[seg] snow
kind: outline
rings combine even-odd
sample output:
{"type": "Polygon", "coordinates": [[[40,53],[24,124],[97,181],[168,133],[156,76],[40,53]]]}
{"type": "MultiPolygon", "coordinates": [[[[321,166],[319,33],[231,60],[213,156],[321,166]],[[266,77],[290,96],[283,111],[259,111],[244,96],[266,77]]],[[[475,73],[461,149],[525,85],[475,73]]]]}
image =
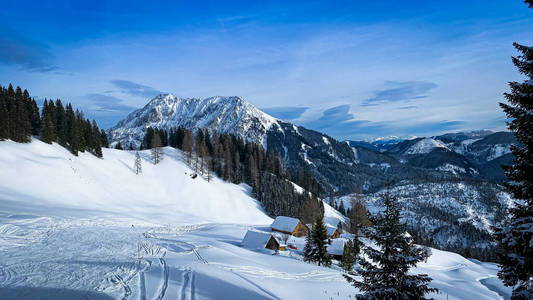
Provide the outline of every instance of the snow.
{"type": "Polygon", "coordinates": [[[435,169],[441,171],[449,172],[455,175],[456,175],[459,173],[466,173],[466,171],[465,169],[458,166],[447,163],[444,163],[446,164],[440,166],[435,169]]]}
{"type": "Polygon", "coordinates": [[[265,249],[265,247],[272,236],[270,233],[263,232],[251,230],[249,230],[244,237],[242,242],[243,246],[249,249],[265,249]]]}
{"type": "Polygon", "coordinates": [[[200,177],[193,179],[189,176],[195,172],[187,166],[182,159],[180,151],[169,147],[165,148],[163,161],[157,165],[150,163],[150,150],[139,151],[142,161],[142,174],[136,175],[133,170],[135,151],[123,151],[112,149],[103,149],[104,159],[99,159],[88,153],[82,153],[77,157],[58,145],[49,145],[35,139],[31,144],[20,144],[9,141],[0,142],[0,195],[2,200],[33,205],[37,203],[44,204],[59,208],[93,210],[140,219],[150,222],[154,220],[167,224],[199,224],[209,222],[223,222],[257,224],[269,223],[271,219],[264,212],[257,201],[250,197],[246,187],[227,183],[217,178],[210,182],[200,177]]]}
{"type": "Polygon", "coordinates": [[[337,228],[333,226],[329,225],[326,225],[326,229],[328,236],[330,236],[334,234],[337,228]]]}
{"type": "MultiPolygon", "coordinates": [[[[344,225],[342,226],[348,227],[349,221],[350,220],[332,207],[325,201],[323,201],[324,211],[324,223],[332,227],[336,228],[338,223],[340,222],[344,225]]],[[[351,203],[350,206],[344,206],[347,207],[351,207],[351,203]]]]}
{"type": "Polygon", "coordinates": [[[348,239],[342,238],[338,238],[336,239],[331,239],[331,241],[327,248],[328,253],[332,255],[342,255],[344,250],[344,246],[348,239]]]}
{"type": "Polygon", "coordinates": [[[281,231],[289,232],[293,232],[296,227],[300,221],[299,219],[283,216],[277,216],[274,221],[271,225],[270,227],[281,231]]]}
{"type": "Polygon", "coordinates": [[[429,153],[435,149],[436,148],[442,148],[447,149],[449,150],[445,144],[441,141],[430,138],[424,138],[419,141],[410,147],[409,147],[405,153],[406,154],[410,155],[419,154],[425,154],[429,153]]]}
{"type": "Polygon", "coordinates": [[[489,161],[493,160],[506,154],[511,153],[510,146],[511,145],[503,144],[497,144],[490,148],[488,156],[486,160],[489,161]]]}
{"type": "Polygon", "coordinates": [[[139,148],[147,127],[160,128],[167,130],[181,126],[192,130],[208,128],[212,130],[216,129],[220,133],[228,133],[243,137],[243,139],[264,145],[267,131],[275,124],[282,131],[277,119],[263,112],[242,98],[234,96],[230,97],[224,97],[218,96],[206,98],[182,98],[169,94],[160,94],[143,107],[131,113],[114,127],[109,130],[109,135],[112,145],[119,141],[126,147],[131,144],[136,148],[139,148]]]}
{"type": "MultiPolygon", "coordinates": [[[[134,152],[105,149],[103,160],[82,152],[78,158],[57,145],[50,145],[35,141],[30,144],[21,144],[5,141],[0,143],[0,251],[0,299],[257,299],[353,299],[358,290],[344,280],[339,266],[327,268],[301,261],[302,238],[291,237],[289,242],[298,245],[298,250],[276,255],[242,246],[242,239],[248,231],[268,231],[271,220],[248,194],[249,187],[229,184],[215,178],[210,183],[200,176],[195,179],[190,178],[190,170],[182,160],[179,151],[166,148],[164,160],[156,166],[147,162],[148,152],[141,152],[144,173],[135,176],[132,169],[134,152]]],[[[442,290],[440,294],[430,296],[439,299],[505,299],[511,294],[496,277],[497,265],[470,260],[453,253],[434,249],[427,262],[419,264],[413,272],[428,273],[434,280],[429,284],[442,290]]],[[[334,213],[325,204],[326,218],[334,213]]],[[[340,242],[335,241],[331,248],[340,248],[340,242]]]]}

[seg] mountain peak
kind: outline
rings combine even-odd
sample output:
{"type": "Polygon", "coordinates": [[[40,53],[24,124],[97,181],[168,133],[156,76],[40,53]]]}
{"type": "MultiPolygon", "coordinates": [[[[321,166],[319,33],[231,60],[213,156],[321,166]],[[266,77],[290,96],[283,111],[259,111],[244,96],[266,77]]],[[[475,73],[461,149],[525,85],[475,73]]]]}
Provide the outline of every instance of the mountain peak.
{"type": "Polygon", "coordinates": [[[120,141],[122,145],[131,145],[139,148],[147,127],[159,128],[167,130],[181,126],[188,129],[196,130],[205,128],[223,133],[228,133],[243,137],[244,139],[265,145],[265,135],[272,125],[277,124],[277,119],[263,112],[239,96],[216,96],[205,98],[181,98],[169,93],[158,95],[142,108],[131,113],[108,131],[112,142],[120,141]]]}

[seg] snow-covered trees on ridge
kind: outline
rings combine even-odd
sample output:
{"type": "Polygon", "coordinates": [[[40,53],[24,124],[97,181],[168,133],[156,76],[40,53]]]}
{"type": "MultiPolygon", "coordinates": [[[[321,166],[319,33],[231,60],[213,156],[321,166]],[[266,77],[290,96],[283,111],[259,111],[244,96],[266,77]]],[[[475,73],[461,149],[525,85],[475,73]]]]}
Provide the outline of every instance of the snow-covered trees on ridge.
{"type": "Polygon", "coordinates": [[[35,100],[31,98],[27,90],[23,90],[18,86],[15,90],[11,84],[6,88],[0,86],[0,140],[10,139],[16,142],[30,142],[32,136],[40,136],[41,140],[47,143],[56,142],[76,155],[80,152],[88,151],[98,157],[102,157],[102,152],[101,147],[108,147],[108,140],[105,131],[99,129],[97,123],[93,120],[92,122],[84,117],[83,113],[78,110],[74,110],[70,102],[64,107],[60,99],[55,101],[45,99],[40,116],[39,109],[35,100]]]}

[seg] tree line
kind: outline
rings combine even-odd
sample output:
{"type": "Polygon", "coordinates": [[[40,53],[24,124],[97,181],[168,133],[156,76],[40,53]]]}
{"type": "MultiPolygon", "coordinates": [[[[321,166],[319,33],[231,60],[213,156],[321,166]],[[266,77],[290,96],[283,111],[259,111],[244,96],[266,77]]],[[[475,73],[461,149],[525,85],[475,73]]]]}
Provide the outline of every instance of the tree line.
{"type": "Polygon", "coordinates": [[[7,88],[0,86],[0,140],[10,139],[16,142],[25,143],[30,142],[32,136],[38,137],[44,142],[49,143],[56,142],[76,155],[80,152],[88,151],[98,157],[102,157],[102,147],[108,147],[108,140],[105,131],[99,129],[96,121],[87,119],[78,109],[74,110],[69,102],[65,107],[59,98],[55,101],[45,99],[41,113],[35,100],[30,96],[27,90],[22,91],[20,87],[13,88],[10,83],[7,88]]]}
{"type": "Polygon", "coordinates": [[[215,131],[211,132],[206,129],[191,130],[181,127],[166,130],[148,127],[139,149],[151,149],[169,146],[182,150],[186,161],[199,175],[207,176],[208,181],[213,173],[225,181],[237,184],[245,183],[252,187],[252,195],[261,202],[266,212],[272,216],[283,215],[302,218],[304,221],[313,222],[316,213],[324,212],[319,198],[320,186],[311,171],[300,168],[296,170],[291,170],[286,167],[280,157],[273,151],[267,151],[260,145],[229,134],[221,134],[215,131]],[[302,187],[305,191],[297,191],[293,182],[302,187]]]}

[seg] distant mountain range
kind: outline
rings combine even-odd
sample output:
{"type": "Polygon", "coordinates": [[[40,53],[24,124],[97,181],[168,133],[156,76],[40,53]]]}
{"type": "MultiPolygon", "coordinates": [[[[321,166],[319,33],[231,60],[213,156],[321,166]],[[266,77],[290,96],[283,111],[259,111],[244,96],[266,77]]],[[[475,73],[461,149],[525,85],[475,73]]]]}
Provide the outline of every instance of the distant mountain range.
{"type": "Polygon", "coordinates": [[[348,195],[358,185],[372,204],[387,187],[396,192],[405,206],[405,215],[410,217],[408,221],[410,231],[420,236],[425,243],[471,255],[463,250],[478,247],[475,253],[484,253],[483,248],[491,246],[489,239],[490,225],[500,222],[502,208],[509,204],[508,197],[500,184],[505,178],[500,165],[512,163],[513,157],[508,148],[517,141],[510,132],[493,132],[485,130],[444,134],[439,136],[404,139],[394,137],[378,139],[373,141],[339,141],[325,134],[277,119],[265,113],[240,97],[180,98],[170,94],[164,94],[156,97],[143,107],[131,113],[108,132],[112,144],[120,141],[123,146],[139,147],[148,126],[167,130],[181,126],[191,129],[207,128],[212,131],[231,134],[260,144],[267,149],[277,152],[290,168],[305,168],[313,171],[323,187],[325,198],[333,191],[338,195],[348,195]]]}
{"type": "MultiPolygon", "coordinates": [[[[388,155],[401,163],[405,163],[412,166],[427,169],[433,169],[454,174],[486,179],[491,180],[505,180],[500,164],[512,164],[513,156],[510,152],[510,145],[517,143],[514,135],[509,132],[494,132],[486,130],[468,132],[452,133],[431,137],[421,137],[410,139],[377,140],[372,142],[360,141],[348,141],[349,145],[353,147],[355,151],[361,151],[362,148],[388,155]]],[[[381,160],[385,159],[381,156],[381,160]]]]}

